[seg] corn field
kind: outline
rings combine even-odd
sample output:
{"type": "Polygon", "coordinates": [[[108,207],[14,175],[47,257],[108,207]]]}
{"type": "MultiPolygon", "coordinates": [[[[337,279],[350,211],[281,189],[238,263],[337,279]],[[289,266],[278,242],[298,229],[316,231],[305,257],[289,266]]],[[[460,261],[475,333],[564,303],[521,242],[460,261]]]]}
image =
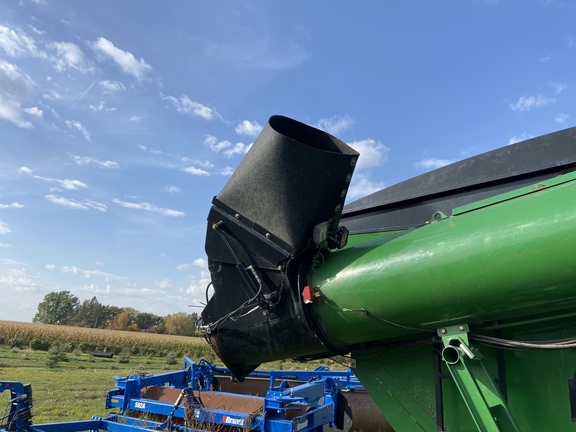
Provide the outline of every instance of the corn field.
{"type": "Polygon", "coordinates": [[[210,347],[200,338],[136,332],[119,331],[55,325],[7,321],[0,321],[0,345],[4,344],[19,348],[29,347],[34,345],[55,346],[65,347],[69,351],[78,349],[83,352],[90,352],[94,351],[120,353],[127,350],[134,354],[165,356],[169,352],[173,352],[178,356],[187,355],[194,358],[201,358],[214,359],[214,355],[210,347]]]}

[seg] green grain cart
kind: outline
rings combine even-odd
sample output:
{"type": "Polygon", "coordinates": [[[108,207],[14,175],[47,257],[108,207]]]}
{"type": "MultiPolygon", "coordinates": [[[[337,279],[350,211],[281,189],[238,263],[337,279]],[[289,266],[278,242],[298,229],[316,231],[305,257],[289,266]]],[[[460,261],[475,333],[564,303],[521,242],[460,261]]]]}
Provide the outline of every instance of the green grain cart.
{"type": "Polygon", "coordinates": [[[215,197],[208,218],[206,242],[213,292],[202,314],[202,328],[212,348],[239,381],[262,363],[287,358],[306,360],[339,355],[347,355],[355,373],[395,431],[576,431],[576,127],[508,146],[435,170],[382,190],[343,207],[359,153],[335,137],[286,117],[273,116],[223,190],[215,197]]]}

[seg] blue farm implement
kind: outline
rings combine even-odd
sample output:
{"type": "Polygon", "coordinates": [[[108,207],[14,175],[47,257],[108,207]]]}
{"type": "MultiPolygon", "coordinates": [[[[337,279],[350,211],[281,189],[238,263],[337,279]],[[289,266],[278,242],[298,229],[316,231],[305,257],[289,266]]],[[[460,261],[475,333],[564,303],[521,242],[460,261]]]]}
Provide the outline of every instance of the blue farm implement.
{"type": "Polygon", "coordinates": [[[117,387],[106,394],[105,407],[114,411],[105,418],[94,418],[90,420],[32,425],[32,387],[16,382],[0,382],[0,392],[9,392],[9,407],[7,416],[1,421],[0,432],[144,431],[165,431],[186,432],[216,430],[230,431],[237,430],[275,432],[297,432],[320,431],[327,427],[348,431],[353,430],[386,430],[389,426],[352,372],[348,371],[336,372],[324,367],[311,371],[255,371],[241,383],[234,380],[228,368],[218,368],[203,360],[196,364],[186,357],[183,370],[154,375],[141,375],[115,378],[117,387]]]}

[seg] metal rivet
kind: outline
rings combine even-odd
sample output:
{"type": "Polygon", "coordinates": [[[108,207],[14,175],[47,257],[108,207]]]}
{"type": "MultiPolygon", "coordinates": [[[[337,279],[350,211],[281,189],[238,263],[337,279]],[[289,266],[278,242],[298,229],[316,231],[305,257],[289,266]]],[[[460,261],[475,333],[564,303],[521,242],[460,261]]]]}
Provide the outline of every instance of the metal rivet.
{"type": "Polygon", "coordinates": [[[347,191],[348,190],[344,189],[341,191],[341,196],[342,198],[345,197],[347,191]]]}
{"type": "Polygon", "coordinates": [[[356,162],[356,158],[352,158],[350,162],[350,165],[353,166],[354,166],[356,162]]]}
{"type": "Polygon", "coordinates": [[[440,330],[442,334],[446,334],[447,332],[448,331],[444,328],[443,328],[440,330]]]}
{"type": "Polygon", "coordinates": [[[338,212],[340,210],[341,206],[339,203],[335,208],[335,212],[338,212]]]}
{"type": "Polygon", "coordinates": [[[465,327],[461,325],[460,327],[459,325],[459,330],[462,331],[466,330],[465,329],[465,327]]]}
{"type": "Polygon", "coordinates": [[[270,233],[266,233],[265,236],[267,239],[270,239],[271,237],[270,233]]]}
{"type": "Polygon", "coordinates": [[[350,182],[352,175],[350,174],[349,173],[346,177],[346,182],[350,182]]]}
{"type": "Polygon", "coordinates": [[[236,215],[235,213],[235,217],[238,221],[241,217],[241,215],[237,213],[236,215]]]}

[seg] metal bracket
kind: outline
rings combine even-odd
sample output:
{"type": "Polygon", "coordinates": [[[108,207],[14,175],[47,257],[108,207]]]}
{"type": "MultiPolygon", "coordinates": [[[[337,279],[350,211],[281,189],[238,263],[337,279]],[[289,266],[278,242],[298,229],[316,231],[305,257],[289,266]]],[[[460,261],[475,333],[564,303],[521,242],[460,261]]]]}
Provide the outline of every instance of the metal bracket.
{"type": "Polygon", "coordinates": [[[442,340],[442,357],[479,431],[492,432],[516,432],[520,431],[494,381],[487,371],[482,361],[482,357],[479,351],[468,342],[468,325],[457,325],[439,328],[437,331],[442,340]]]}

